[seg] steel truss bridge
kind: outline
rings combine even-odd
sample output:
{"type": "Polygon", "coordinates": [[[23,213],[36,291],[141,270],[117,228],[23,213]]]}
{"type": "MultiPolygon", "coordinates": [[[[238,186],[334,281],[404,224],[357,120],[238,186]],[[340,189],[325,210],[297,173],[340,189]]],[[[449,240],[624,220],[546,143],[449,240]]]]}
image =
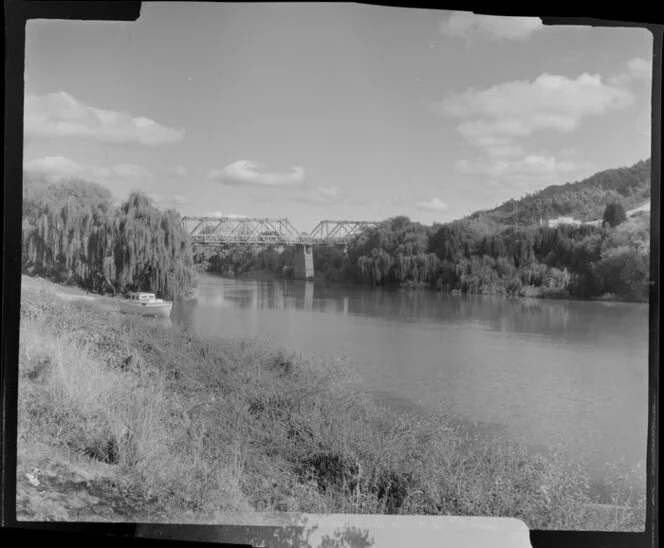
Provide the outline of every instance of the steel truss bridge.
{"type": "Polygon", "coordinates": [[[202,245],[285,245],[326,246],[345,245],[364,230],[377,225],[377,222],[359,221],[338,221],[326,220],[322,221],[309,233],[301,233],[296,230],[287,219],[251,218],[221,217],[188,217],[182,217],[181,224],[193,244],[202,245]]]}

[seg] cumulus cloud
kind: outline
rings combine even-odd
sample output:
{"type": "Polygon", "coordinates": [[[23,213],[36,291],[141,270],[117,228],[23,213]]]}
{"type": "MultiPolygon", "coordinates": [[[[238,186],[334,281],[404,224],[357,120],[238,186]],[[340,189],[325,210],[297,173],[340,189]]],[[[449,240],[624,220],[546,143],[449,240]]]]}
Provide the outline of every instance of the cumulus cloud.
{"type": "Polygon", "coordinates": [[[216,169],[210,170],[207,178],[230,185],[284,186],[299,185],[304,183],[305,180],[303,168],[297,166],[287,173],[270,172],[265,170],[264,166],[247,160],[240,160],[231,164],[220,170],[216,169]]]}
{"type": "MultiPolygon", "coordinates": [[[[572,134],[586,118],[629,107],[635,102],[635,95],[628,87],[617,82],[604,83],[599,75],[582,74],[575,79],[545,73],[532,81],[514,81],[480,89],[470,88],[464,92],[450,94],[438,105],[438,113],[458,120],[457,130],[469,144],[477,148],[481,153],[480,157],[473,160],[464,159],[457,162],[456,169],[465,174],[483,174],[503,180],[508,179],[517,180],[520,175],[551,180],[568,173],[589,167],[587,162],[566,159],[558,160],[549,154],[527,152],[523,142],[533,134],[548,131],[572,134]]],[[[642,70],[642,65],[634,63],[635,71],[642,70]]]]}
{"type": "Polygon", "coordinates": [[[443,202],[435,197],[428,201],[420,201],[417,205],[418,209],[426,211],[438,212],[442,212],[448,210],[448,205],[443,202]]]}
{"type": "Polygon", "coordinates": [[[652,65],[652,61],[645,60],[641,58],[634,58],[627,63],[628,69],[630,74],[633,78],[640,79],[651,79],[653,70],[652,65]]]}
{"type": "Polygon", "coordinates": [[[24,162],[23,168],[29,172],[37,172],[49,176],[55,180],[68,177],[79,177],[93,180],[106,179],[138,180],[143,179],[148,179],[153,177],[152,173],[134,164],[121,164],[109,167],[105,166],[85,165],[62,156],[48,156],[24,162]]]}
{"type": "Polygon", "coordinates": [[[577,128],[581,120],[586,116],[603,114],[609,110],[630,106],[634,100],[634,94],[628,89],[603,83],[599,75],[582,74],[575,79],[544,73],[532,82],[526,81],[516,81],[498,85],[482,90],[469,89],[462,93],[452,94],[443,100],[442,109],[447,115],[461,119],[476,118],[474,122],[465,125],[468,133],[482,135],[493,134],[513,136],[528,135],[535,131],[546,129],[553,129],[569,132],[577,128]]]}
{"type": "Polygon", "coordinates": [[[33,172],[37,172],[42,174],[58,176],[62,177],[78,175],[85,170],[85,167],[78,163],[62,156],[49,156],[28,161],[24,161],[23,167],[26,171],[33,172]]]}
{"type": "Polygon", "coordinates": [[[524,148],[513,140],[513,136],[500,135],[500,123],[492,123],[479,120],[460,124],[457,129],[466,140],[471,144],[481,148],[489,155],[494,158],[519,156],[525,154],[524,148]]]}
{"type": "Polygon", "coordinates": [[[78,137],[89,138],[109,143],[124,144],[132,144],[152,146],[172,144],[182,141],[185,130],[168,127],[148,118],[136,117],[124,112],[98,109],[77,100],[66,92],[59,92],[42,96],[30,95],[26,97],[24,108],[24,131],[27,140],[66,137],[78,137]]]}
{"type": "Polygon", "coordinates": [[[453,37],[459,37],[469,40],[475,37],[485,37],[492,40],[507,40],[524,41],[537,32],[545,28],[540,18],[534,17],[515,17],[480,15],[469,12],[455,11],[446,19],[440,22],[439,28],[442,34],[453,37]]]}
{"type": "Polygon", "coordinates": [[[648,83],[651,81],[653,72],[652,62],[641,58],[634,58],[626,63],[626,70],[622,72],[612,75],[608,80],[611,84],[624,87],[636,82],[640,81],[648,83]]]}

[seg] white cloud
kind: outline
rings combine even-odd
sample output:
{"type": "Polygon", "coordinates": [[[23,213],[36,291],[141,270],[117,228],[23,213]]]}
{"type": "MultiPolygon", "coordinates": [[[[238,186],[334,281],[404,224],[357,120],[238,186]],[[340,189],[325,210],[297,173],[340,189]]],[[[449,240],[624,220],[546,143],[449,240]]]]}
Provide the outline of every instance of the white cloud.
{"type": "Polygon", "coordinates": [[[641,58],[634,58],[626,63],[627,67],[626,71],[611,76],[608,80],[611,84],[618,86],[627,86],[631,84],[635,81],[644,81],[647,85],[651,81],[653,73],[652,62],[641,58]]]}
{"type": "Polygon", "coordinates": [[[234,185],[286,186],[303,184],[305,180],[303,168],[297,166],[292,168],[291,172],[287,173],[270,172],[264,171],[264,167],[256,163],[245,160],[240,160],[231,164],[220,170],[216,169],[210,170],[208,174],[208,178],[225,184],[234,185]]]}
{"type": "Polygon", "coordinates": [[[116,197],[117,205],[125,199],[129,192],[138,190],[150,196],[157,206],[163,209],[178,208],[191,203],[185,196],[165,191],[162,187],[156,188],[154,175],[149,171],[134,164],[120,164],[113,166],[88,165],[79,163],[63,156],[51,156],[24,161],[24,170],[28,172],[37,172],[44,175],[52,182],[57,182],[70,177],[75,177],[85,180],[102,184],[110,189],[116,197]]]}
{"type": "Polygon", "coordinates": [[[418,209],[427,211],[440,212],[446,211],[448,209],[448,205],[443,202],[439,199],[434,197],[434,198],[428,201],[421,201],[417,203],[418,209]]]}
{"type": "Polygon", "coordinates": [[[648,61],[641,58],[634,58],[627,63],[629,72],[631,76],[637,79],[643,79],[647,80],[652,78],[652,74],[653,70],[651,61],[648,61]]]}
{"type": "Polygon", "coordinates": [[[587,168],[589,164],[576,157],[558,159],[547,153],[533,153],[526,150],[527,139],[534,134],[549,131],[572,134],[589,116],[599,116],[612,110],[625,109],[636,101],[634,93],[621,83],[604,83],[599,75],[582,74],[575,79],[544,73],[533,81],[514,81],[482,89],[470,88],[462,93],[449,94],[439,105],[439,113],[459,120],[457,130],[468,143],[481,151],[481,156],[472,160],[464,159],[457,161],[456,169],[463,174],[487,175],[498,180],[515,182],[524,177],[530,177],[533,184],[539,180],[551,183],[571,172],[587,168]]]}
{"type": "Polygon", "coordinates": [[[474,37],[486,37],[493,40],[509,40],[524,41],[537,32],[545,28],[540,18],[534,17],[515,17],[499,16],[477,15],[473,13],[456,11],[452,13],[448,19],[441,21],[439,29],[444,35],[464,38],[468,40],[474,37]]]}
{"type": "Polygon", "coordinates": [[[208,212],[203,214],[203,216],[207,217],[230,218],[234,219],[249,218],[245,215],[232,213],[224,213],[220,211],[217,211],[213,212],[208,212]]]}
{"type": "Polygon", "coordinates": [[[544,73],[532,82],[526,81],[516,81],[493,86],[484,90],[469,89],[462,93],[452,94],[443,100],[442,109],[445,114],[461,119],[476,118],[473,122],[465,123],[466,132],[471,134],[520,136],[527,135],[539,130],[552,129],[569,132],[577,128],[581,120],[586,116],[603,114],[611,109],[625,108],[633,103],[634,97],[630,90],[621,87],[603,84],[599,75],[581,74],[576,80],[544,73]]]}
{"type": "Polygon", "coordinates": [[[321,196],[333,198],[339,196],[342,192],[340,188],[335,186],[319,186],[315,189],[321,196]]]}
{"type": "Polygon", "coordinates": [[[61,177],[72,176],[78,175],[85,170],[84,166],[70,159],[60,156],[49,156],[28,161],[24,161],[23,167],[26,171],[39,173],[61,177]]]}
{"type": "Polygon", "coordinates": [[[128,113],[98,109],[81,102],[65,92],[59,92],[42,96],[30,95],[26,97],[24,109],[24,130],[27,140],[36,139],[70,137],[84,137],[110,143],[148,145],[153,146],[177,143],[183,140],[184,130],[171,128],[144,117],[134,117],[128,113]]]}
{"type": "Polygon", "coordinates": [[[63,156],[48,156],[24,162],[23,168],[27,171],[36,172],[51,176],[55,180],[68,177],[78,177],[91,180],[108,179],[135,180],[148,179],[153,177],[152,173],[139,166],[132,164],[120,164],[112,167],[88,165],[81,164],[63,156]]]}

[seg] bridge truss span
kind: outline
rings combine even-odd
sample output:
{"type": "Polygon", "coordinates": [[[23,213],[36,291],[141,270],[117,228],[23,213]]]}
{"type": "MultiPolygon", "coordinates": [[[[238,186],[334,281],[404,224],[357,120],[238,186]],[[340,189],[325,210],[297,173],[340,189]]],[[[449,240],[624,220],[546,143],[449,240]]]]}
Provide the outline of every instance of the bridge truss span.
{"type": "Polygon", "coordinates": [[[367,228],[374,227],[378,223],[366,221],[344,221],[322,220],[313,230],[308,236],[315,242],[326,242],[331,244],[338,243],[347,243],[367,228]]]}
{"type": "Polygon", "coordinates": [[[192,243],[205,244],[228,244],[232,245],[253,244],[264,244],[287,245],[303,244],[307,243],[299,233],[290,223],[287,219],[249,218],[227,217],[183,217],[182,226],[191,239],[192,243]]]}
{"type": "Polygon", "coordinates": [[[192,217],[186,216],[181,219],[181,225],[193,243],[200,245],[345,245],[363,230],[372,226],[376,226],[376,222],[360,221],[337,221],[325,220],[320,222],[311,233],[301,233],[296,230],[287,219],[254,218],[242,217],[192,217]]]}

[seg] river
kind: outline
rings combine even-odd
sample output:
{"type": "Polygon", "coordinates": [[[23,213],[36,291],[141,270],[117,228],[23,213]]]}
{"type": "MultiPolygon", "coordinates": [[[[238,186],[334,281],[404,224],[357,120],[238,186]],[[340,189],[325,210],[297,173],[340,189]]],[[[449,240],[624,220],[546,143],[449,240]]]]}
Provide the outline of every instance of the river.
{"type": "Polygon", "coordinates": [[[648,375],[648,305],[640,304],[516,299],[494,296],[454,296],[433,292],[330,286],[322,283],[281,280],[235,280],[202,273],[192,302],[174,307],[173,323],[187,323],[201,334],[237,337],[258,337],[333,361],[342,360],[354,366],[379,402],[403,410],[442,411],[464,423],[526,444],[539,451],[563,450],[572,461],[588,466],[595,484],[601,485],[614,474],[608,464],[621,461],[625,470],[641,465],[641,470],[630,480],[637,488],[645,487],[648,375]]]}

